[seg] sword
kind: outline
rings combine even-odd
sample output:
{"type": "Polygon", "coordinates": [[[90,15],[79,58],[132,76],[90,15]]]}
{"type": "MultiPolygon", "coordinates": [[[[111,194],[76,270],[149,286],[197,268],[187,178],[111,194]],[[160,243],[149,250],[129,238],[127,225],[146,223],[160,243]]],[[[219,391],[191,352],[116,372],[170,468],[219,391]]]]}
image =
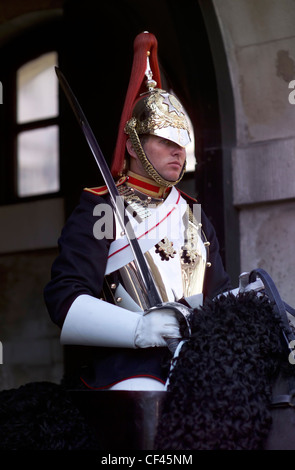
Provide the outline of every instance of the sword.
{"type": "MultiPolygon", "coordinates": [[[[54,68],[60,84],[71,107],[77,119],[102,175],[108,189],[111,199],[112,206],[117,216],[122,229],[125,233],[129,244],[132,250],[142,283],[146,290],[148,300],[150,304],[150,308],[144,313],[148,313],[157,308],[170,308],[174,310],[179,318],[184,318],[189,329],[188,318],[189,310],[183,305],[177,302],[169,302],[164,305],[157,289],[155,285],[143,253],[140,247],[132,226],[129,222],[129,219],[125,209],[124,200],[119,193],[111,173],[99,145],[80,105],[61,70],[57,67],[54,68]]],[[[178,339],[167,338],[166,341],[170,350],[174,352],[179,342],[178,339]]]]}
{"type": "Polygon", "coordinates": [[[162,304],[162,301],[151,276],[147,263],[134,232],[133,228],[129,222],[129,219],[124,206],[124,200],[118,191],[111,173],[99,145],[80,105],[64,75],[58,67],[54,67],[60,84],[73,111],[78,121],[102,175],[108,189],[110,195],[113,208],[117,216],[122,229],[125,233],[133,253],[140,275],[142,281],[148,295],[148,299],[150,303],[150,308],[158,304],[162,304]]]}

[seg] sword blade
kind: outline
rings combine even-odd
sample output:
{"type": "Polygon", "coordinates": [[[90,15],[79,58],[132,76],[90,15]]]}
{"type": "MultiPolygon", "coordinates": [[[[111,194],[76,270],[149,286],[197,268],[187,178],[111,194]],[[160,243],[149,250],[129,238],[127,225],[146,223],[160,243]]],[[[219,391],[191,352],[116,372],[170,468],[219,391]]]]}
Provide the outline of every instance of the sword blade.
{"type": "Polygon", "coordinates": [[[128,241],[133,252],[134,257],[143,285],[145,288],[151,307],[163,303],[155,285],[143,253],[140,247],[131,224],[129,223],[129,219],[125,209],[124,200],[120,195],[116,186],[113,178],[99,145],[79,103],[64,75],[58,67],[54,67],[60,84],[71,107],[79,123],[83,133],[90,148],[108,189],[113,207],[122,228],[126,235],[128,241]]]}

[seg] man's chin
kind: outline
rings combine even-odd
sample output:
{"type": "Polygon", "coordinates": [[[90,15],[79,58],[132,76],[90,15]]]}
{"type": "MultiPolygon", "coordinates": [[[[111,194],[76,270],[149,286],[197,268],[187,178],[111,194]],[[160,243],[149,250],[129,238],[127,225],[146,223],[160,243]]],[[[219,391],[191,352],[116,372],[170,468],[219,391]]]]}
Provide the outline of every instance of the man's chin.
{"type": "Polygon", "coordinates": [[[159,172],[159,175],[166,181],[172,184],[176,184],[179,180],[184,172],[183,173],[183,168],[179,169],[181,170],[177,170],[164,172],[165,174],[159,172]]]}
{"type": "Polygon", "coordinates": [[[180,177],[180,173],[175,176],[173,175],[169,175],[169,178],[168,175],[165,179],[170,182],[173,183],[175,183],[180,177]]]}

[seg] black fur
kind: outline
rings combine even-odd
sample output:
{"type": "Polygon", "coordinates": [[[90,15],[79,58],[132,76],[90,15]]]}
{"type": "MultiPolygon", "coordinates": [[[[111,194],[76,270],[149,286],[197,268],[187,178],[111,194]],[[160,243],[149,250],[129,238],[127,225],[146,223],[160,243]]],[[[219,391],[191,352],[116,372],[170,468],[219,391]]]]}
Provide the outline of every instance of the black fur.
{"type": "Polygon", "coordinates": [[[171,372],[170,383],[159,423],[155,444],[156,449],[169,450],[216,450],[261,449],[271,427],[272,420],[269,406],[272,398],[272,385],[279,371],[281,362],[287,360],[281,339],[281,322],[268,299],[252,292],[247,294],[221,296],[218,300],[208,302],[201,308],[193,312],[190,319],[192,331],[192,336],[183,346],[171,372]]]}
{"type": "MultiPolygon", "coordinates": [[[[251,294],[221,296],[217,301],[207,303],[191,315],[192,336],[183,346],[171,373],[169,390],[164,401],[155,442],[155,449],[167,450],[262,449],[272,425],[272,413],[269,407],[273,385],[279,372],[285,376],[289,375],[289,366],[281,339],[282,325],[267,297],[251,294]]],[[[100,450],[100,443],[72,401],[64,386],[46,382],[33,382],[16,389],[0,391],[0,451],[7,450],[100,450]]],[[[285,432],[284,414],[280,415],[281,428],[275,427],[279,435],[285,432]]],[[[291,417],[290,432],[295,435],[291,417]]]]}
{"type": "Polygon", "coordinates": [[[0,394],[0,451],[15,450],[98,450],[98,443],[93,433],[76,407],[72,402],[68,394],[61,385],[47,382],[34,382],[22,386],[17,389],[3,390],[0,394]]]}

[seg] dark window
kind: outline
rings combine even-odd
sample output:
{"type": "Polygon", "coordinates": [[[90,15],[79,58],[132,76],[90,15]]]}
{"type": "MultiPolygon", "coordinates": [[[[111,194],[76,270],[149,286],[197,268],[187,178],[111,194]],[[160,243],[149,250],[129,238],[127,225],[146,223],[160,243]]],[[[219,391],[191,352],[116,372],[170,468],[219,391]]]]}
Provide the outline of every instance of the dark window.
{"type": "Polygon", "coordinates": [[[49,15],[33,25],[28,20],[28,28],[24,27],[21,31],[16,28],[10,36],[0,42],[0,80],[2,87],[2,103],[0,107],[0,204],[3,205],[52,196],[60,195],[60,191],[59,120],[59,105],[58,82],[54,69],[59,59],[60,29],[60,14],[54,13],[49,15]]]}
{"type": "Polygon", "coordinates": [[[22,65],[16,72],[16,144],[15,148],[16,154],[14,170],[15,174],[16,192],[17,197],[35,196],[59,191],[60,187],[59,178],[59,150],[58,107],[58,83],[54,71],[54,67],[57,63],[57,53],[53,51],[42,55],[22,65]]]}

